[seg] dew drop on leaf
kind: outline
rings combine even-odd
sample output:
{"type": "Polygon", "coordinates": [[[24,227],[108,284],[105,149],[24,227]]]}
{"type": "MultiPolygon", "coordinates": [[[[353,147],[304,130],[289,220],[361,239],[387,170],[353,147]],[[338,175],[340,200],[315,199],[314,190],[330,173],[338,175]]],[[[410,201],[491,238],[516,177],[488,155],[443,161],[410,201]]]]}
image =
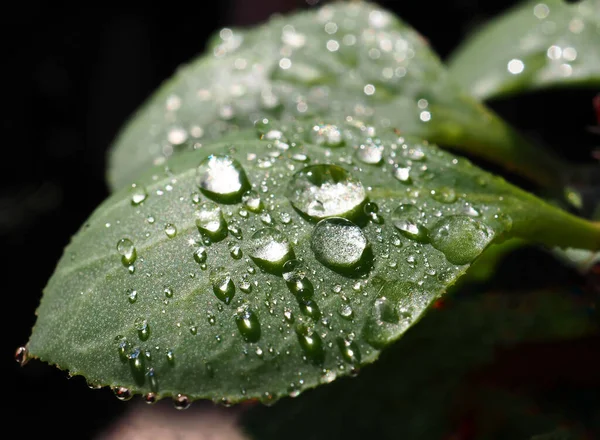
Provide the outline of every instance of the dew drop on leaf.
{"type": "Polygon", "coordinates": [[[400,182],[404,184],[410,184],[412,183],[412,179],[410,173],[412,168],[408,167],[398,167],[394,169],[393,174],[396,179],[400,182]]]}
{"type": "Polygon", "coordinates": [[[152,404],[156,403],[158,399],[156,393],[152,392],[145,394],[143,397],[144,402],[148,404],[152,404]]]}
{"type": "Polygon", "coordinates": [[[369,269],[372,262],[372,255],[371,248],[366,237],[360,227],[346,219],[337,217],[321,220],[315,227],[311,236],[311,248],[317,260],[327,267],[331,269],[348,275],[352,273],[358,274],[369,269]]]}
{"type": "Polygon", "coordinates": [[[295,208],[310,219],[316,221],[324,218],[337,216],[351,218],[362,213],[362,206],[367,200],[366,192],[361,182],[352,177],[344,168],[334,165],[323,164],[308,166],[295,173],[290,182],[286,191],[286,195],[295,208]]]}
{"type": "Polygon", "coordinates": [[[256,264],[264,270],[270,273],[281,274],[285,263],[295,257],[293,248],[283,233],[274,228],[265,228],[255,232],[251,238],[249,246],[249,255],[256,264]]]}
{"type": "Polygon", "coordinates": [[[176,226],[170,223],[167,223],[165,226],[164,231],[168,238],[174,238],[177,234],[177,230],[176,226]]]}
{"type": "Polygon", "coordinates": [[[186,395],[180,394],[176,394],[178,395],[173,398],[173,403],[175,408],[178,410],[184,410],[189,408],[191,404],[191,403],[189,399],[186,395]]]}
{"type": "Polygon", "coordinates": [[[347,338],[338,337],[337,340],[338,347],[342,356],[347,363],[355,364],[359,364],[361,360],[361,354],[358,345],[353,341],[347,338]]]}
{"type": "Polygon", "coordinates": [[[26,347],[22,346],[23,347],[18,347],[15,353],[15,359],[16,361],[20,366],[24,366],[29,360],[28,354],[28,350],[26,347]]]}
{"type": "Polygon", "coordinates": [[[248,306],[238,308],[235,317],[236,324],[240,333],[246,342],[256,342],[260,339],[261,333],[261,329],[259,320],[257,316],[248,306]]]}
{"type": "Polygon", "coordinates": [[[148,195],[146,190],[145,187],[134,184],[133,184],[131,188],[131,203],[133,206],[137,206],[144,202],[146,199],[148,195]]]}
{"type": "Polygon", "coordinates": [[[438,189],[431,191],[431,195],[433,199],[439,202],[448,204],[456,202],[457,197],[455,192],[453,188],[447,187],[443,187],[438,189]]]}
{"type": "Polygon", "coordinates": [[[301,297],[298,300],[299,307],[302,313],[307,316],[314,320],[316,320],[321,316],[321,312],[317,304],[314,300],[301,297]]]}
{"type": "Polygon", "coordinates": [[[226,304],[229,304],[235,295],[235,286],[231,278],[230,272],[224,267],[218,267],[210,271],[209,279],[212,285],[214,293],[218,299],[226,304]]]}
{"type": "Polygon", "coordinates": [[[423,243],[429,242],[429,232],[426,227],[421,224],[421,212],[415,205],[409,204],[401,204],[392,212],[392,223],[405,237],[423,243]]]}
{"type": "Polygon", "coordinates": [[[264,208],[260,195],[255,190],[251,190],[244,193],[242,197],[242,200],[246,209],[252,212],[256,213],[262,211],[264,208]]]}
{"type": "Polygon", "coordinates": [[[211,241],[216,242],[223,240],[227,235],[228,231],[227,224],[223,216],[221,208],[216,203],[210,202],[203,202],[195,212],[195,222],[199,232],[207,236],[211,241]]]}
{"type": "Polygon", "coordinates": [[[292,259],[285,263],[282,274],[287,286],[291,293],[299,299],[304,299],[311,298],[314,293],[314,287],[310,280],[306,277],[306,273],[302,268],[299,260],[292,259]]]}
{"type": "Polygon", "coordinates": [[[443,218],[436,223],[430,232],[431,244],[445,255],[449,262],[457,265],[468,264],[478,257],[494,236],[494,232],[483,223],[471,217],[462,215],[456,215],[443,218]]]}
{"type": "Polygon", "coordinates": [[[127,267],[134,263],[137,258],[137,254],[136,249],[132,241],[126,238],[123,238],[118,241],[117,245],[117,249],[118,253],[122,256],[121,259],[122,263],[127,267]]]}
{"type": "Polygon", "coordinates": [[[334,147],[332,148],[341,147],[344,145],[344,141],[341,130],[337,126],[329,124],[324,124],[322,125],[314,125],[310,133],[311,133],[311,141],[315,144],[326,147],[334,147]]]}
{"type": "Polygon", "coordinates": [[[117,398],[122,401],[127,401],[131,399],[133,395],[129,389],[125,387],[114,387],[113,390],[114,393],[117,398]]]}
{"type": "Polygon", "coordinates": [[[360,145],[356,151],[356,156],[360,162],[370,165],[376,165],[381,163],[383,159],[383,155],[384,149],[383,145],[374,142],[370,138],[368,141],[360,145]]]}
{"type": "Polygon", "coordinates": [[[321,364],[324,362],[325,354],[322,341],[319,335],[311,328],[300,326],[296,331],[300,345],[307,359],[316,364],[321,364]]]}
{"type": "Polygon", "coordinates": [[[150,327],[146,319],[141,318],[137,318],[135,321],[135,326],[137,330],[139,339],[146,342],[150,336],[150,327]]]}
{"type": "Polygon", "coordinates": [[[173,289],[167,286],[168,287],[165,287],[163,291],[165,295],[165,297],[170,298],[174,297],[173,296],[173,289]]]}
{"type": "Polygon", "coordinates": [[[219,203],[236,203],[240,201],[244,193],[251,187],[244,169],[238,161],[226,155],[210,155],[199,165],[196,171],[196,181],[197,185],[205,196],[219,203]]]}
{"type": "Polygon", "coordinates": [[[205,263],[207,259],[207,255],[206,250],[204,247],[200,247],[194,251],[193,256],[194,260],[199,264],[201,264],[205,263]]]}

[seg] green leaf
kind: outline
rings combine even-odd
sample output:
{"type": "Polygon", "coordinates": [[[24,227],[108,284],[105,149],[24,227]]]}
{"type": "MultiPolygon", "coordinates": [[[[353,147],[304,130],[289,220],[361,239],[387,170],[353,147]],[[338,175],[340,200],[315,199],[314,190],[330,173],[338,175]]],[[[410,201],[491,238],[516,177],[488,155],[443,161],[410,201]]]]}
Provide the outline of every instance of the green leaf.
{"type": "Polygon", "coordinates": [[[28,348],[31,355],[103,385],[126,387],[133,392],[237,401],[255,397],[267,401],[328,382],[376,359],[382,349],[402,335],[491,242],[518,235],[550,245],[600,248],[599,226],[579,219],[432,145],[353,122],[292,124],[262,122],[257,131],[240,133],[237,140],[206,145],[200,150],[176,156],[164,167],[153,168],[132,187],[117,192],[101,205],[73,238],[45,290],[28,348]]]}
{"type": "Polygon", "coordinates": [[[449,72],[456,81],[478,98],[485,99],[512,95],[533,90],[555,87],[600,87],[600,52],[597,47],[600,40],[600,0],[585,0],[578,2],[566,2],[562,0],[549,0],[542,2],[534,0],[524,3],[486,25],[459,47],[449,60],[449,72]]]}
{"type": "Polygon", "coordinates": [[[422,36],[390,13],[372,4],[339,2],[313,10],[276,18],[250,31],[224,29],[214,39],[206,54],[182,68],[146,102],[117,137],[109,156],[108,180],[113,190],[125,186],[152,164],[158,164],[177,152],[190,150],[233,131],[251,127],[254,122],[263,117],[291,120],[323,115],[340,119],[347,117],[383,128],[395,128],[405,135],[415,135],[435,143],[459,149],[499,163],[547,187],[560,188],[565,165],[548,152],[531,144],[494,114],[456,85],[422,36]]]}
{"type": "MultiPolygon", "coordinates": [[[[404,438],[435,439],[446,438],[451,431],[452,422],[463,415],[479,425],[481,414],[470,414],[468,406],[478,388],[465,392],[465,380],[480,367],[494,364],[499,350],[526,344],[573,340],[597,331],[597,327],[586,309],[587,305],[565,289],[526,292],[481,292],[469,297],[452,296],[443,301],[443,306],[432,310],[400,340],[385,351],[377,363],[365,367],[356,378],[337,381],[331,385],[310,391],[295,399],[284,399],[272,407],[256,406],[243,415],[244,426],[253,438],[264,440],[284,438],[295,439],[365,438],[392,439],[404,438]],[[460,414],[462,408],[466,408],[465,414],[460,414]]],[[[511,413],[512,407],[496,397],[485,406],[497,404],[488,414],[511,413]]],[[[514,416],[500,425],[510,433],[523,426],[514,416]]],[[[472,438],[489,438],[477,430],[472,438]]],[[[536,420],[535,415],[524,413],[530,422],[536,420]]],[[[515,435],[507,438],[527,438],[515,435]]],[[[549,429],[556,425],[541,427],[549,429]]]]}

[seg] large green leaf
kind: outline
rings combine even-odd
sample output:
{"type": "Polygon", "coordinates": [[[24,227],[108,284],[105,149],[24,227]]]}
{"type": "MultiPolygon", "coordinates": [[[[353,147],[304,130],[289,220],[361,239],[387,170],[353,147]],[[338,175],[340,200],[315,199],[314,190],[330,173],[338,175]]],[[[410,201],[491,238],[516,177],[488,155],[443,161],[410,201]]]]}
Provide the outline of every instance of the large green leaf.
{"type": "Polygon", "coordinates": [[[204,146],[201,150],[176,156],[164,167],[153,168],[132,187],[117,192],[96,210],[67,248],[44,293],[29,346],[30,354],[100,384],[125,387],[136,393],[156,392],[161,396],[185,394],[192,399],[204,397],[237,401],[249,398],[268,400],[328,382],[376,359],[384,347],[401,336],[491,242],[519,235],[549,245],[600,248],[600,227],[554,207],[459,158],[430,145],[357,123],[276,125],[262,120],[257,131],[240,133],[238,139],[204,146]]]}
{"type": "MultiPolygon", "coordinates": [[[[291,440],[311,438],[315,440],[335,438],[354,439],[368,438],[389,439],[435,439],[448,438],[456,419],[468,418],[473,425],[485,428],[485,414],[469,412],[469,405],[474,403],[474,395],[485,391],[474,386],[466,393],[465,379],[477,369],[494,364],[499,350],[527,344],[573,340],[597,331],[597,326],[586,308],[587,304],[566,289],[524,292],[483,292],[467,297],[450,296],[440,308],[433,309],[399,341],[388,349],[375,364],[365,367],[357,377],[337,381],[329,386],[310,391],[295,399],[284,399],[272,407],[256,407],[244,414],[244,425],[253,438],[264,440],[286,438],[291,440]]],[[[542,415],[524,411],[519,420],[507,416],[501,425],[508,438],[528,438],[516,433],[526,426],[534,434],[542,415]]],[[[480,412],[497,415],[515,414],[515,404],[496,397],[488,400],[480,399],[485,406],[496,406],[491,410],[485,408],[480,412]]],[[[542,430],[554,428],[557,414],[545,414],[542,430]]],[[[478,428],[471,438],[488,438],[478,428]]],[[[525,365],[516,371],[533,371],[525,365]]]]}
{"type": "Polygon", "coordinates": [[[511,95],[527,91],[552,87],[577,86],[600,87],[600,0],[585,0],[578,2],[567,2],[563,0],[533,1],[526,2],[493,21],[463,43],[449,59],[449,70],[452,77],[475,96],[482,99],[511,95]]]}
{"type": "Polygon", "coordinates": [[[548,187],[559,187],[565,166],[549,153],[529,143],[494,114],[456,85],[422,36],[387,11],[368,3],[345,3],[339,2],[314,10],[276,18],[250,31],[224,29],[213,40],[207,53],[181,69],[152,96],[125,127],[112,147],[109,159],[108,181],[113,189],[122,188],[152,164],[158,164],[177,152],[201,147],[204,143],[241,128],[248,128],[260,117],[265,116],[288,120],[324,115],[332,117],[358,119],[383,128],[391,127],[445,146],[454,147],[502,164],[548,187]]]}

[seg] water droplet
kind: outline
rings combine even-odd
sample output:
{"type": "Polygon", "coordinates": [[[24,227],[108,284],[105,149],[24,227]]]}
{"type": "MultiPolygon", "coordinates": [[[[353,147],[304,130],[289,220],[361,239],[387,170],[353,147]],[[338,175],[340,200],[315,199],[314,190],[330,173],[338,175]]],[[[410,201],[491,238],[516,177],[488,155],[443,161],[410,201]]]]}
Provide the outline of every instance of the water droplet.
{"type": "Polygon", "coordinates": [[[447,204],[454,203],[457,199],[456,193],[453,188],[447,187],[443,187],[436,190],[432,190],[431,193],[432,198],[438,202],[447,204]]]}
{"type": "Polygon", "coordinates": [[[363,329],[363,333],[366,341],[375,348],[382,348],[398,337],[403,330],[407,328],[412,317],[408,311],[404,311],[400,314],[394,304],[404,304],[412,302],[418,293],[416,284],[411,282],[394,281],[385,283],[379,294],[381,296],[375,300],[368,318],[363,329]]]}
{"type": "Polygon", "coordinates": [[[133,184],[131,190],[131,203],[134,207],[135,206],[139,205],[145,201],[148,195],[146,190],[145,187],[136,185],[137,184],[133,184]]]}
{"type": "Polygon", "coordinates": [[[195,325],[191,325],[190,328],[190,333],[195,336],[196,334],[197,336],[197,331],[198,331],[197,327],[195,325]]]}
{"type": "Polygon", "coordinates": [[[136,383],[140,386],[144,384],[145,378],[145,364],[144,357],[141,353],[141,348],[135,348],[128,356],[129,363],[132,375],[136,383]]]}
{"type": "Polygon", "coordinates": [[[229,304],[233,298],[235,293],[235,286],[231,278],[230,272],[224,267],[220,267],[210,271],[209,279],[213,287],[213,291],[219,300],[220,300],[226,304],[229,304]]]}
{"type": "Polygon", "coordinates": [[[394,168],[393,174],[395,178],[399,181],[404,184],[410,184],[412,183],[412,179],[410,175],[411,169],[410,167],[396,167],[398,168],[394,168]]]}
{"type": "Polygon", "coordinates": [[[15,360],[20,366],[24,366],[29,360],[27,347],[23,346],[16,348],[15,356],[15,360]]]}
{"type": "Polygon", "coordinates": [[[124,387],[114,387],[113,390],[114,393],[117,398],[122,401],[127,401],[131,399],[133,395],[131,391],[128,388],[124,387]]]}
{"type": "Polygon", "coordinates": [[[468,264],[478,257],[493,238],[495,232],[481,222],[468,216],[458,215],[456,216],[448,216],[438,221],[430,233],[431,243],[435,248],[444,253],[449,262],[457,265],[468,264]]]}
{"type": "Polygon", "coordinates": [[[301,267],[299,260],[292,259],[285,263],[283,267],[282,274],[289,290],[293,294],[299,299],[304,299],[311,298],[314,293],[314,289],[313,285],[307,277],[306,279],[306,273],[301,267]]]}
{"type": "Polygon", "coordinates": [[[152,367],[148,369],[148,373],[147,373],[149,381],[150,388],[153,393],[159,392],[158,391],[159,387],[158,380],[154,368],[152,368],[152,367]]]}
{"type": "Polygon", "coordinates": [[[177,234],[177,230],[176,226],[170,223],[167,223],[165,226],[164,231],[168,238],[174,238],[177,234]]]}
{"type": "Polygon", "coordinates": [[[242,200],[246,208],[247,209],[252,212],[257,213],[265,209],[260,196],[255,190],[249,190],[242,196],[242,200]]]}
{"type": "Polygon", "coordinates": [[[134,263],[137,257],[136,249],[132,241],[126,238],[122,238],[124,239],[119,240],[117,244],[117,249],[118,253],[122,256],[121,259],[122,263],[127,267],[134,263]]]}
{"type": "Polygon", "coordinates": [[[427,243],[429,240],[429,232],[426,227],[421,224],[420,220],[421,216],[421,212],[415,205],[409,204],[402,204],[395,209],[392,214],[392,222],[397,229],[405,236],[410,239],[423,243],[427,243]]]}
{"type": "Polygon", "coordinates": [[[239,245],[235,242],[230,242],[229,244],[228,242],[228,247],[230,254],[230,255],[233,259],[238,260],[243,257],[243,253],[239,245]]]}
{"type": "Polygon", "coordinates": [[[175,361],[175,357],[174,353],[172,349],[167,349],[166,354],[167,361],[170,365],[174,365],[175,361]]]}
{"type": "Polygon", "coordinates": [[[264,228],[254,233],[251,239],[249,247],[249,255],[256,264],[267,272],[275,274],[281,274],[284,264],[288,261],[294,258],[294,252],[292,247],[283,233],[273,228],[264,228]]]}
{"type": "Polygon", "coordinates": [[[311,299],[308,299],[301,297],[298,300],[299,307],[302,313],[307,316],[313,319],[313,320],[317,320],[321,315],[320,310],[316,302],[311,299]]]}
{"type": "Polygon", "coordinates": [[[128,301],[132,304],[136,302],[137,298],[137,291],[132,289],[129,289],[128,292],[128,301]]]}
{"type": "Polygon", "coordinates": [[[200,247],[193,253],[193,257],[195,261],[199,264],[201,264],[205,263],[207,259],[207,255],[206,250],[204,247],[200,247]]]}
{"type": "Polygon", "coordinates": [[[344,141],[341,130],[337,126],[328,124],[322,125],[316,125],[312,128],[311,133],[311,141],[316,144],[321,146],[334,148],[344,146],[344,141]]]}
{"type": "Polygon", "coordinates": [[[260,339],[261,333],[260,323],[256,314],[248,307],[239,307],[236,313],[235,318],[237,327],[245,341],[250,342],[256,342],[260,339]]]}
{"type": "Polygon", "coordinates": [[[356,151],[356,155],[359,160],[363,163],[371,165],[376,165],[382,163],[384,149],[383,145],[377,144],[371,140],[365,143],[360,145],[356,151]]]}
{"type": "Polygon", "coordinates": [[[345,338],[339,337],[337,340],[338,346],[343,357],[348,363],[355,364],[359,364],[361,360],[361,356],[359,348],[355,341],[345,338]]]}
{"type": "Polygon", "coordinates": [[[346,305],[342,305],[341,309],[339,311],[340,316],[346,319],[350,320],[353,318],[354,314],[353,310],[350,305],[344,304],[346,305]]]}
{"type": "Polygon", "coordinates": [[[195,222],[199,232],[207,236],[211,241],[216,242],[223,240],[227,236],[228,228],[220,207],[216,204],[212,202],[203,202],[195,212],[195,222]]]}
{"type": "Polygon", "coordinates": [[[311,238],[311,248],[317,260],[332,270],[348,275],[357,275],[370,269],[372,261],[372,255],[371,248],[366,237],[360,227],[348,220],[334,217],[322,220],[315,226],[311,238]]]}
{"type": "Polygon", "coordinates": [[[152,392],[148,393],[143,396],[144,402],[148,404],[152,404],[156,403],[158,399],[156,393],[152,392]]]}
{"type": "Polygon", "coordinates": [[[337,216],[351,218],[362,215],[362,207],[367,199],[366,192],[361,182],[355,179],[344,169],[335,165],[322,164],[309,166],[299,171],[294,175],[287,188],[286,195],[296,209],[313,220],[320,220],[324,218],[337,216]]]}
{"type": "Polygon", "coordinates": [[[243,195],[250,187],[245,171],[238,161],[226,155],[210,155],[197,167],[196,182],[201,191],[208,197],[217,202],[222,203],[236,203],[240,201],[243,195]]]}
{"type": "Polygon", "coordinates": [[[146,341],[150,336],[150,327],[146,319],[141,318],[137,318],[135,321],[135,326],[138,332],[138,336],[142,341],[146,341]]]}
{"type": "Polygon", "coordinates": [[[165,287],[163,291],[166,297],[169,298],[173,297],[173,289],[169,287],[165,287]]]}
{"type": "Polygon", "coordinates": [[[378,214],[379,208],[377,204],[373,202],[369,202],[364,205],[364,212],[370,219],[373,223],[379,224],[383,224],[385,222],[384,221],[383,217],[378,214]]]}
{"type": "Polygon", "coordinates": [[[311,360],[314,364],[321,364],[324,362],[325,354],[321,338],[313,329],[302,326],[297,329],[297,336],[302,349],[307,359],[311,360]]]}
{"type": "Polygon", "coordinates": [[[189,399],[186,395],[181,394],[177,394],[177,396],[173,399],[174,407],[178,410],[184,410],[189,408],[191,404],[190,400],[189,399]]]}

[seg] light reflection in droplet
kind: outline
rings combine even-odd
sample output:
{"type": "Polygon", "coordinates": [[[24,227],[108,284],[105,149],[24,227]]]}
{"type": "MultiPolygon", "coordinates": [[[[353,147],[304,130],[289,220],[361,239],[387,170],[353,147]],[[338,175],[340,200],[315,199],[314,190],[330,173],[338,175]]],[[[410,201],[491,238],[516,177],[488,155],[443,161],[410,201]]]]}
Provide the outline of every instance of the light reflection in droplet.
{"type": "Polygon", "coordinates": [[[514,74],[519,74],[523,72],[525,67],[524,62],[519,59],[513,59],[508,62],[507,67],[509,73],[514,74]]]}

